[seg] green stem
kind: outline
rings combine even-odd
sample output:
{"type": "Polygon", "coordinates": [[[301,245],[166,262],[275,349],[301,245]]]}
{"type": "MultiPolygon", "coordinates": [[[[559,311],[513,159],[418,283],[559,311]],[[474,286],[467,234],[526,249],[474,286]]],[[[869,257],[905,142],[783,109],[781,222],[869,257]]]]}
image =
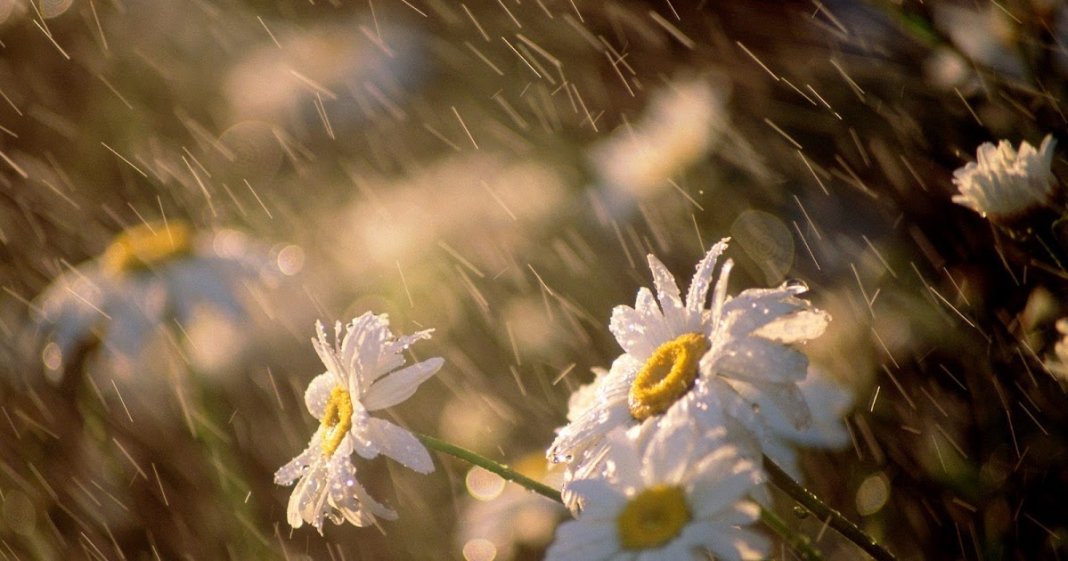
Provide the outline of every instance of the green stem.
{"type": "Polygon", "coordinates": [[[764,468],[768,475],[771,482],[811,512],[821,519],[827,520],[829,525],[866,552],[873,558],[879,561],[895,561],[895,556],[840,513],[824,503],[815,495],[800,485],[777,464],[765,455],[763,459],[764,468]]]}
{"type": "Polygon", "coordinates": [[[415,433],[416,437],[427,447],[455,457],[487,470],[505,479],[520,485],[532,491],[562,504],[563,503],[560,492],[546,485],[517,472],[504,465],[464,448],[449,443],[431,436],[415,433]]]}
{"type": "Polygon", "coordinates": [[[772,530],[784,540],[799,554],[801,558],[807,561],[819,561],[823,559],[821,553],[812,546],[808,537],[792,531],[788,526],[779,516],[761,506],[760,518],[762,523],[772,530]]]}

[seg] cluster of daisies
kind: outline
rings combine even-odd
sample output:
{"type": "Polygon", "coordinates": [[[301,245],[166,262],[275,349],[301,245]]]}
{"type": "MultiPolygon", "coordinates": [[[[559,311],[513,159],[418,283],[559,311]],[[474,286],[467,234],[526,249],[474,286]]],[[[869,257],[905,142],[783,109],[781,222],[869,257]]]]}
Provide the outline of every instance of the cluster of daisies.
{"type": "MultiPolygon", "coordinates": [[[[619,306],[613,314],[611,329],[625,352],[590,385],[579,389],[571,399],[568,425],[562,428],[548,452],[550,461],[567,465],[562,495],[578,519],[562,526],[548,552],[548,559],[613,559],[624,553],[643,553],[648,558],[676,559],[701,549],[721,559],[755,559],[768,555],[768,538],[749,526],[760,518],[760,508],[764,444],[812,425],[812,413],[797,383],[806,378],[807,358],[794,347],[821,334],[830,318],[797,296],[807,289],[798,282],[771,289],[749,289],[732,298],[726,294],[731,262],[726,260],[716,281],[714,274],[719,257],[728,248],[726,239],[715,245],[698,265],[685,300],[672,275],[656,257],[649,257],[657,294],[641,289],[635,307],[619,306]]],[[[368,413],[401,402],[443,365],[437,357],[405,366],[402,352],[416,341],[429,337],[429,330],[397,338],[390,332],[387,317],[366,313],[344,327],[338,324],[331,344],[321,326],[313,343],[327,370],[310,383],[305,398],[309,413],[321,421],[306,450],[275,473],[276,483],[296,485],[289,503],[288,520],[296,528],[307,522],[321,530],[325,519],[363,526],[397,515],[369,496],[356,479],[352,453],[367,459],[383,454],[422,474],[434,469],[428,453],[417,437],[368,413]]]]}
{"type": "MultiPolygon", "coordinates": [[[[814,389],[808,361],[798,347],[823,334],[831,318],[800,296],[808,289],[801,281],[728,295],[732,261],[720,259],[728,246],[726,238],[713,246],[698,264],[685,295],[665,265],[652,254],[648,258],[655,290],[640,289],[634,306],[617,306],[608,326],[624,352],[611,365],[570,397],[567,425],[561,427],[546,454],[549,462],[565,466],[560,498],[576,518],[560,526],[547,554],[549,560],[677,559],[701,552],[726,561],[767,557],[771,541],[755,526],[771,503],[763,467],[771,462],[797,475],[795,444],[831,444],[840,437],[819,438],[820,429],[840,422],[841,406],[827,406],[827,397],[846,393],[837,388],[814,389]]],[[[441,357],[406,365],[405,351],[416,342],[430,338],[432,329],[399,336],[391,332],[387,316],[365,313],[346,324],[336,323],[332,340],[320,322],[312,343],[326,370],[311,381],[304,396],[307,409],[320,422],[306,449],[274,473],[277,484],[295,485],[286,514],[294,529],[308,523],[321,532],[325,521],[366,526],[397,518],[397,513],[373,498],[358,481],[354,455],[367,460],[383,455],[417,472],[430,473],[435,467],[421,437],[370,413],[402,403],[443,366],[441,357]]],[[[121,234],[101,257],[61,276],[37,302],[50,341],[43,356],[50,371],[63,372],[89,340],[111,352],[127,356],[143,345],[142,335],[171,317],[181,324],[197,302],[207,302],[239,316],[233,285],[267,275],[266,261],[232,237],[196,237],[185,224],[145,224],[121,234]]],[[[1009,221],[1035,208],[1054,205],[1054,182],[1050,170],[1054,141],[1048,136],[1037,149],[1024,142],[1018,152],[1008,143],[980,145],[977,161],[958,170],[953,178],[961,193],[953,199],[996,222],[1009,221]]]]}

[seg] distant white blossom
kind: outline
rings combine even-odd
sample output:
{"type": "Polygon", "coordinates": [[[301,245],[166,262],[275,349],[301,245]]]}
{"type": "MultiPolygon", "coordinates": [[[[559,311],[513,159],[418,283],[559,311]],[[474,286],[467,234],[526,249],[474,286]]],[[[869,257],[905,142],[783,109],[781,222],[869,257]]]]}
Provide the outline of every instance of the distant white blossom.
{"type": "Polygon", "coordinates": [[[947,34],[956,48],[967,56],[971,63],[966,63],[969,68],[977,63],[1010,77],[1022,79],[1026,76],[1026,68],[1015,45],[1018,40],[1018,31],[1010,15],[994,6],[974,7],[953,3],[941,2],[932,7],[935,24],[947,34]]]}
{"type": "Polygon", "coordinates": [[[183,328],[191,322],[195,311],[202,305],[220,311],[235,322],[245,317],[239,294],[246,284],[270,279],[274,275],[266,252],[237,232],[229,230],[198,234],[183,222],[173,220],[168,223],[157,222],[138,225],[120,233],[99,257],[81,264],[58,276],[36,301],[39,312],[35,325],[45,341],[43,356],[47,375],[55,380],[61,377],[73,358],[99,341],[108,356],[129,362],[137,359],[153,335],[176,322],[183,328]]]}
{"type": "Polygon", "coordinates": [[[439,370],[444,360],[435,357],[401,368],[406,361],[402,353],[415,342],[430,337],[431,329],[396,338],[390,330],[387,316],[366,313],[347,324],[343,338],[341,322],[336,323],[334,344],[329,343],[321,323],[317,323],[317,338],[311,341],[327,370],[312,380],[305,394],[305,403],[310,414],[322,421],[305,450],[275,473],[275,483],[289,485],[297,481],[288,505],[287,520],[292,527],[299,528],[306,522],[321,530],[325,518],[337,524],[347,521],[357,526],[366,526],[375,522],[376,518],[395,519],[396,513],[370,497],[356,479],[351,456],[353,452],[366,459],[385,455],[420,473],[430,473],[434,468],[429,453],[414,435],[389,421],[371,417],[369,413],[401,403],[413,394],[419,385],[439,370]]]}
{"type": "Polygon", "coordinates": [[[1046,367],[1063,385],[1068,385],[1068,318],[1060,318],[1055,325],[1056,329],[1060,337],[1056,342],[1054,348],[1054,356],[1050,359],[1046,361],[1046,367]]]}
{"type": "Polygon", "coordinates": [[[726,102],[728,95],[724,88],[715,88],[705,80],[677,81],[656,92],[641,120],[635,124],[623,126],[609,137],[591,148],[590,159],[597,174],[606,187],[636,198],[648,196],[670,187],[669,180],[681,173],[708,154],[726,123],[726,102]]]}
{"type": "MultiPolygon", "coordinates": [[[[571,483],[574,492],[581,496],[583,508],[577,519],[561,525],[545,556],[548,561],[604,561],[620,559],[638,559],[645,561],[695,559],[704,551],[722,561],[754,560],[767,557],[770,549],[769,539],[748,526],[759,518],[760,507],[746,498],[762,480],[754,463],[739,456],[737,449],[725,443],[708,454],[703,447],[695,448],[693,439],[687,434],[664,438],[644,447],[618,430],[608,436],[611,451],[605,475],[576,480],[571,483]]],[[[722,429],[712,436],[723,436],[722,429]]]]}
{"type": "Polygon", "coordinates": [[[1051,169],[1055,141],[1051,135],[1047,135],[1037,150],[1026,141],[1022,142],[1018,151],[1007,141],[1001,140],[996,147],[990,143],[984,143],[977,149],[977,162],[971,162],[954,172],[953,182],[961,192],[953,197],[953,201],[994,220],[1011,218],[1031,209],[1050,203],[1054,192],[1055,182],[1051,169]]]}
{"type": "Polygon", "coordinates": [[[572,400],[569,424],[561,428],[547,455],[552,461],[569,463],[568,480],[580,479],[598,473],[609,448],[605,438],[614,429],[641,426],[642,440],[685,428],[700,434],[726,429],[745,453],[758,456],[770,426],[781,433],[810,426],[813,418],[797,384],[806,378],[808,359],[793,346],[821,335],[830,317],[796,296],[808,289],[800,283],[788,283],[773,289],[749,289],[732,298],[726,292],[732,262],[727,259],[713,288],[713,274],[718,258],[727,247],[727,239],[715,245],[699,264],[684,302],[674,278],[655,256],[648,256],[658,296],[646,288],[640,289],[635,307],[619,306],[614,310],[610,328],[624,351],[608,371],[572,400]],[[708,304],[709,289],[714,293],[708,304]]]}

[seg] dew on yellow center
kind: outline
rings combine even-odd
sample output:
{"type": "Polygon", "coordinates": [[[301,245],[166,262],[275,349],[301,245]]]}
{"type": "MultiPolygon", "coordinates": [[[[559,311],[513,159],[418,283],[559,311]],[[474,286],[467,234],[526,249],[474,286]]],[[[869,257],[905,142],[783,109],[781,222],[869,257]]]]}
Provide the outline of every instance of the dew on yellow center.
{"type": "Polygon", "coordinates": [[[625,549],[635,550],[657,548],[677,537],[692,518],[684,490],[678,486],[658,485],[646,489],[630,499],[616,519],[618,534],[621,544],[625,549]]]}
{"type": "Polygon", "coordinates": [[[701,333],[687,333],[663,344],[655,350],[636,375],[628,394],[628,406],[631,414],[637,421],[643,421],[652,416],[662,414],[691,388],[697,376],[698,366],[701,356],[711,347],[708,339],[701,333]]]}
{"type": "Polygon", "coordinates": [[[344,437],[352,427],[353,406],[349,392],[340,385],[332,389],[330,397],[326,405],[321,424],[323,429],[322,440],[322,448],[325,456],[331,456],[340,445],[344,437]]]}
{"type": "Polygon", "coordinates": [[[104,266],[114,274],[119,274],[151,267],[176,257],[187,254],[191,251],[192,241],[192,233],[188,225],[180,221],[172,221],[168,223],[156,222],[143,224],[129,228],[117,235],[105,251],[103,257],[104,266]]]}

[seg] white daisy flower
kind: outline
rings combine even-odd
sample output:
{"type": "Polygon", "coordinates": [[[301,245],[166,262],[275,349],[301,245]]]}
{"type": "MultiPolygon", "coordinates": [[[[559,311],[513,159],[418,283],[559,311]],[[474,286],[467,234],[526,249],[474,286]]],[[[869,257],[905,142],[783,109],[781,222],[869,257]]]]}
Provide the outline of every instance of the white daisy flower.
{"type": "Polygon", "coordinates": [[[444,361],[438,356],[401,368],[405,362],[403,352],[416,341],[429,338],[432,330],[419,331],[411,335],[395,337],[390,330],[388,316],[366,313],[348,323],[342,338],[340,321],[335,325],[335,344],[328,343],[321,321],[317,323],[317,338],[311,341],[327,370],[312,380],[305,394],[305,403],[310,414],[322,421],[305,450],[275,473],[275,483],[287,486],[299,479],[288,504],[287,519],[291,527],[298,528],[306,522],[321,530],[326,517],[336,524],[347,521],[357,526],[366,526],[375,522],[375,517],[395,519],[396,513],[372,499],[357,481],[351,458],[353,452],[368,460],[383,454],[420,473],[431,473],[434,468],[428,451],[412,433],[390,422],[369,416],[369,412],[383,409],[400,403],[412,395],[419,385],[439,370],[444,361]]]}
{"type": "Polygon", "coordinates": [[[233,321],[243,319],[244,313],[238,294],[247,282],[267,280],[272,276],[266,252],[257,248],[240,233],[224,230],[196,235],[186,223],[172,220],[168,223],[146,223],[128,229],[119,234],[99,257],[84,263],[57,277],[35,302],[39,311],[35,324],[46,340],[43,356],[47,375],[56,382],[76,355],[100,341],[109,357],[133,363],[158,329],[175,321],[182,326],[188,325],[199,306],[206,306],[221,311],[233,321]]]}
{"type": "Polygon", "coordinates": [[[610,371],[596,380],[596,400],[585,398],[572,403],[571,422],[560,430],[547,455],[555,462],[570,461],[571,478],[580,478],[579,472],[595,472],[590,463],[599,463],[605,448],[604,438],[612,429],[641,425],[643,431],[673,430],[681,423],[695,424],[705,432],[725,427],[753,453],[758,453],[768,424],[778,418],[761,414],[754,399],[759,396],[795,429],[811,425],[811,413],[796,384],[806,377],[807,358],[792,346],[821,335],[830,317],[796,296],[808,288],[794,281],[773,289],[748,289],[734,297],[727,297],[727,285],[732,262],[727,259],[715,284],[711,305],[707,303],[717,259],[727,247],[727,239],[716,244],[698,265],[684,303],[673,276],[655,256],[648,256],[658,297],[645,287],[639,291],[635,307],[619,306],[614,310],[610,328],[625,352],[614,362],[610,371]],[[665,415],[673,408],[681,408],[669,423],[665,415]]]}
{"type": "Polygon", "coordinates": [[[996,147],[990,143],[984,143],[977,149],[977,162],[970,162],[954,172],[953,182],[961,192],[952,198],[953,202],[967,207],[993,220],[1010,219],[1036,207],[1049,204],[1054,194],[1055,180],[1050,170],[1056,142],[1051,135],[1047,135],[1037,150],[1026,141],[1022,142],[1018,153],[1008,141],[1001,140],[996,147]]]}
{"type": "Polygon", "coordinates": [[[708,552],[720,561],[738,561],[764,558],[769,554],[770,544],[767,538],[748,526],[759,518],[760,507],[745,498],[760,481],[759,471],[752,462],[740,458],[734,446],[722,445],[709,455],[692,446],[693,438],[665,438],[644,448],[618,430],[609,436],[611,447],[608,476],[576,480],[571,485],[582,498],[584,507],[577,519],[561,525],[545,557],[550,561],[640,560],[645,561],[691,559],[701,552],[708,552]]]}

